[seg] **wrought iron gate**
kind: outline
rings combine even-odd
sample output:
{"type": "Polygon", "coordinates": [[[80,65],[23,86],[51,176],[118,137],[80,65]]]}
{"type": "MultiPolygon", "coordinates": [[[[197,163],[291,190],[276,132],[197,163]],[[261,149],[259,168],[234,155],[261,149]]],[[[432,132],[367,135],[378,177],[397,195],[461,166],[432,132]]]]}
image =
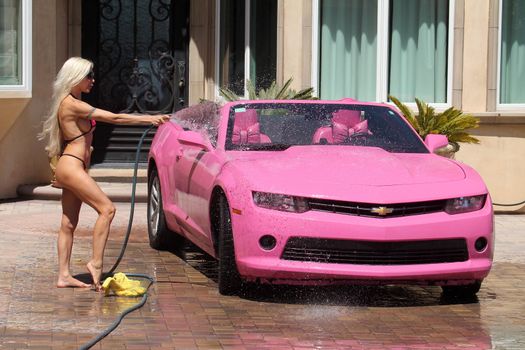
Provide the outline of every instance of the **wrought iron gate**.
{"type": "MultiPolygon", "coordinates": [[[[95,84],[92,92],[83,98],[94,106],[114,112],[145,114],[170,113],[181,108],[187,104],[187,69],[189,6],[189,0],[82,0],[82,55],[95,63],[95,84]]],[[[95,151],[92,156],[92,163],[127,163],[134,160],[137,142],[145,127],[115,126],[101,123],[97,126],[94,142],[95,151]]],[[[141,161],[146,159],[151,137],[145,141],[141,161]]]]}

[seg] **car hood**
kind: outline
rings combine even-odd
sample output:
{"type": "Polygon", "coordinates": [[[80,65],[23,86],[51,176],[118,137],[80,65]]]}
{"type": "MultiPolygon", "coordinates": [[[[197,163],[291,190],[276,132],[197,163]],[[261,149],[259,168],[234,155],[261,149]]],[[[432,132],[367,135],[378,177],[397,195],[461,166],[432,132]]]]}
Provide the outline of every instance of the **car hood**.
{"type": "Polygon", "coordinates": [[[397,198],[410,197],[402,191],[420,190],[427,194],[422,195],[425,199],[429,191],[441,193],[445,199],[452,187],[465,186],[466,172],[460,164],[447,158],[431,154],[390,153],[380,148],[337,146],[296,146],[280,152],[255,151],[231,152],[228,165],[256,190],[321,197],[328,196],[332,198],[339,197],[343,193],[342,198],[347,198],[350,190],[359,197],[367,198],[366,190],[384,199],[385,190],[378,191],[373,188],[396,188],[397,198]]]}

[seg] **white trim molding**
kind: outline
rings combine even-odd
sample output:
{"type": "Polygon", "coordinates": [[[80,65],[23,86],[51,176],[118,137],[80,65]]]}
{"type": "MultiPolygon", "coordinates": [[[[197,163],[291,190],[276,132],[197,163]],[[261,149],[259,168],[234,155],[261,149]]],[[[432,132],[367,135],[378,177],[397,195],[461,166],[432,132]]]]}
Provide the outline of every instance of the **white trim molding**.
{"type": "Polygon", "coordinates": [[[21,54],[20,63],[22,79],[22,83],[19,85],[0,85],[0,98],[30,98],[32,95],[32,0],[21,0],[20,4],[21,4],[22,15],[21,16],[22,22],[21,29],[22,27],[21,39],[22,43],[21,48],[21,54]]]}
{"type": "Polygon", "coordinates": [[[319,5],[319,0],[312,0],[312,47],[311,64],[312,62],[311,71],[311,85],[314,91],[315,96],[319,97],[319,47],[320,47],[319,43],[320,39],[319,36],[320,28],[319,24],[320,20],[319,5]]]}
{"type": "Polygon", "coordinates": [[[215,60],[214,64],[215,68],[215,72],[214,77],[215,81],[214,88],[214,94],[215,100],[223,101],[221,96],[219,92],[220,86],[220,54],[221,56],[220,47],[220,42],[221,38],[220,37],[221,25],[220,8],[221,4],[220,0],[215,2],[215,39],[214,37],[215,43],[215,60]]]}
{"type": "Polygon", "coordinates": [[[244,67],[244,97],[248,99],[248,89],[247,82],[251,77],[251,60],[250,38],[251,28],[250,30],[251,21],[250,23],[251,18],[250,13],[251,15],[251,0],[246,0],[245,3],[245,44],[244,67]]]}

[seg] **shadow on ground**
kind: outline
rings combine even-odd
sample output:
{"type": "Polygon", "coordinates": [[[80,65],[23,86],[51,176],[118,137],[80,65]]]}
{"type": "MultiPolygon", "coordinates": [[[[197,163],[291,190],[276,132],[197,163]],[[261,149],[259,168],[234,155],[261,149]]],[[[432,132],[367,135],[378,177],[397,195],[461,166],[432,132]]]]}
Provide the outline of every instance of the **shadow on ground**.
{"type": "MultiPolygon", "coordinates": [[[[479,303],[477,296],[465,297],[447,295],[443,294],[441,288],[436,286],[391,285],[381,286],[368,286],[347,284],[343,285],[315,286],[280,285],[246,283],[240,292],[239,297],[252,301],[288,304],[329,305],[375,307],[412,307],[442,305],[469,304],[479,303]]],[[[215,259],[190,242],[186,242],[183,247],[170,251],[213,282],[218,283],[218,264],[215,259]]]]}

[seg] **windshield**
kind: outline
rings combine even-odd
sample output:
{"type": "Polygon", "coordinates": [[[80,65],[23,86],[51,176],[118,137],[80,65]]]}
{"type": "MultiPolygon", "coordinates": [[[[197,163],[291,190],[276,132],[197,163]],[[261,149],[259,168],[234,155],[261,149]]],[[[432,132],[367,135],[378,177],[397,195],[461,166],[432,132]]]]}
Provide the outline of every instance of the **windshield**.
{"type": "Polygon", "coordinates": [[[337,145],[372,147],[378,147],[393,153],[429,153],[424,145],[416,134],[399,115],[387,107],[363,105],[308,103],[262,103],[256,104],[234,105],[230,111],[225,149],[230,150],[255,151],[270,150],[279,151],[295,146],[324,145],[328,146],[337,145]]]}

